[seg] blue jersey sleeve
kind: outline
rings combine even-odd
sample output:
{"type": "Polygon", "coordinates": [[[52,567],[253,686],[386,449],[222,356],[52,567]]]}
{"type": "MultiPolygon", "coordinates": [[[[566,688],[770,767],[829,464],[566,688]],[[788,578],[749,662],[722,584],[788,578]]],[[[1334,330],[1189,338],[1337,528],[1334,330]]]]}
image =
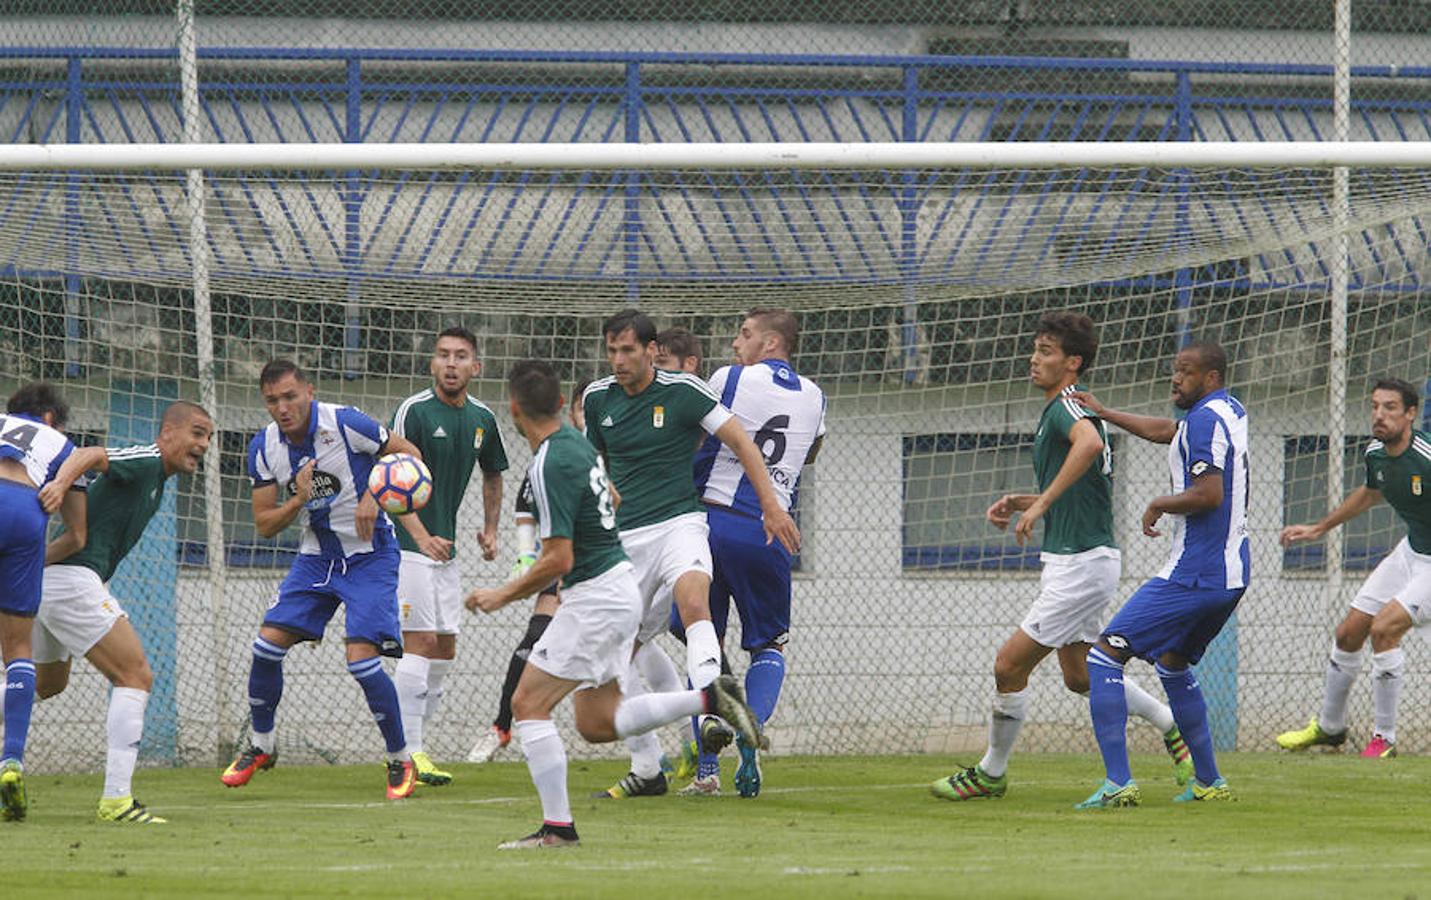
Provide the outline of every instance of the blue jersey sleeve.
{"type": "Polygon", "coordinates": [[[1229,449],[1226,432],[1218,416],[1211,411],[1204,408],[1194,411],[1185,422],[1187,450],[1185,461],[1188,475],[1193,479],[1211,470],[1224,470],[1227,464],[1226,457],[1229,449]]]}
{"type": "Polygon", "coordinates": [[[350,451],[355,454],[370,455],[377,455],[388,441],[389,431],[379,422],[355,407],[342,407],[336,413],[336,422],[350,451]]]}
{"type": "Polygon", "coordinates": [[[275,483],[275,478],[266,454],[266,437],[265,432],[261,431],[250,442],[246,456],[246,462],[247,472],[253,488],[257,488],[275,483]]]}

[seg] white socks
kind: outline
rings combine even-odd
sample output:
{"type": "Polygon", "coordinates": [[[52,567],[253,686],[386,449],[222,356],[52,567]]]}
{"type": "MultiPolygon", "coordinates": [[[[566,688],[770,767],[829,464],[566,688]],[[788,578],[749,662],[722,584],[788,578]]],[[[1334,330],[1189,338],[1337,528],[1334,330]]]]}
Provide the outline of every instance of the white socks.
{"type": "Polygon", "coordinates": [[[1166,735],[1175,725],[1174,717],[1169,706],[1154,697],[1125,675],[1124,679],[1125,693],[1129,715],[1141,717],[1157,728],[1160,734],[1166,735]]]}
{"type": "Polygon", "coordinates": [[[634,660],[638,670],[652,692],[663,693],[685,690],[685,686],[674,663],[664,649],[653,642],[642,645],[636,652],[634,660]]]}
{"type": "MultiPolygon", "coordinates": [[[[661,746],[656,735],[648,732],[635,731],[624,739],[631,758],[631,771],[642,778],[654,778],[660,771],[661,746]]],[[[622,705],[647,696],[634,660],[619,675],[619,685],[623,698],[622,705]]],[[[618,725],[618,734],[623,733],[618,725]]]]}
{"type": "Polygon", "coordinates": [[[512,730],[520,745],[542,804],[544,822],[569,826],[572,822],[567,785],[567,759],[563,743],[554,723],[550,719],[514,721],[512,730]]]}
{"type": "Polygon", "coordinates": [[[393,680],[397,691],[404,734],[409,752],[421,752],[423,748],[423,721],[428,702],[430,670],[433,660],[413,654],[405,654],[397,663],[393,680]]]}
{"type": "Polygon", "coordinates": [[[262,752],[270,755],[274,753],[276,746],[276,730],[272,730],[267,732],[259,732],[255,730],[251,734],[250,743],[262,752]]]}
{"type": "Polygon", "coordinates": [[[978,767],[987,775],[997,778],[1006,772],[1009,757],[1026,715],[1028,695],[1026,690],[1009,693],[995,693],[990,721],[988,748],[978,767]]]}
{"type": "Polygon", "coordinates": [[[149,692],[134,688],[116,687],[111,690],[106,725],[108,745],[104,785],[102,797],[108,799],[129,796],[143,730],[145,708],[150,696],[149,692]]]}
{"type": "Polygon", "coordinates": [[[1333,642],[1329,657],[1325,683],[1324,698],[1318,724],[1324,733],[1337,734],[1346,731],[1346,712],[1350,690],[1359,674],[1363,663],[1363,653],[1360,649],[1354,652],[1343,651],[1333,642]]]}
{"type": "Polygon", "coordinates": [[[721,650],[713,624],[710,620],[700,620],[686,627],[688,676],[692,687],[698,690],[710,685],[720,674],[720,664],[721,650]]]}
{"type": "Polygon", "coordinates": [[[703,691],[690,690],[686,691],[647,694],[623,699],[617,708],[614,720],[617,734],[624,738],[641,735],[668,723],[704,712],[703,691]]]}
{"type": "Polygon", "coordinates": [[[445,691],[445,679],[455,663],[452,659],[430,659],[427,680],[427,697],[424,714],[424,730],[435,722],[445,691]]]}
{"type": "Polygon", "coordinates": [[[1404,669],[1404,652],[1399,646],[1390,650],[1372,654],[1372,666],[1374,713],[1374,732],[1394,744],[1398,702],[1402,684],[1402,673],[1404,669]]]}

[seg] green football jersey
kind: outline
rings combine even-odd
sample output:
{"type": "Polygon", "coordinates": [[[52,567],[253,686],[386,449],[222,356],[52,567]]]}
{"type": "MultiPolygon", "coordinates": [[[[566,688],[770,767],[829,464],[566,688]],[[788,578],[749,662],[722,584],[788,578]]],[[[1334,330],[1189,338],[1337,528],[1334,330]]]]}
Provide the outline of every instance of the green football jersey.
{"type": "MultiPolygon", "coordinates": [[[[393,416],[392,431],[417,445],[433,480],[433,491],[428,503],[417,514],[429,533],[454,541],[453,555],[456,554],[456,521],[458,511],[474,468],[479,465],[484,473],[505,471],[509,465],[495,418],[490,409],[469,395],[461,408],[447,404],[428,388],[404,400],[393,416]]],[[[416,544],[404,528],[397,524],[396,529],[400,546],[404,550],[418,552],[416,544]]]]}
{"type": "Polygon", "coordinates": [[[63,560],[59,564],[84,566],[97,573],[102,581],[108,582],[119,564],[139,540],[149,522],[162,503],[167,477],[157,444],[106,449],[109,470],[92,481],[87,488],[87,538],[85,546],[77,553],[63,560]]]}
{"type": "Polygon", "coordinates": [[[1085,389],[1079,384],[1067,388],[1046,405],[1039,423],[1033,447],[1034,462],[1040,493],[1053,482],[1064,463],[1072,446],[1069,432],[1078,421],[1086,419],[1094,425],[1104,445],[1104,451],[1072,485],[1056,500],[1045,514],[1042,552],[1060,555],[1071,555],[1099,547],[1117,547],[1113,534],[1112,473],[1111,448],[1104,422],[1069,397],[1073,391],[1085,389]]]}
{"type": "Polygon", "coordinates": [[[703,510],[693,483],[693,458],[700,440],[731,417],[707,383],[690,374],[656,370],[652,384],[632,397],[610,376],[593,382],[583,395],[587,439],[605,456],[610,476],[621,498],[617,516],[622,531],[665,521],[679,515],[703,510]]]}
{"type": "Polygon", "coordinates": [[[532,491],[533,505],[541,539],[566,538],[573,542],[574,567],[561,580],[564,588],[598,576],[627,559],[620,541],[606,474],[595,449],[579,432],[564,423],[559,430],[546,438],[535,451],[528,474],[532,491]]]}
{"type": "Polygon", "coordinates": [[[1382,441],[1372,440],[1368,445],[1365,453],[1366,487],[1379,491],[1407,526],[1409,545],[1418,554],[1431,555],[1431,434],[1413,428],[1410,446],[1398,456],[1389,456],[1382,441]]]}

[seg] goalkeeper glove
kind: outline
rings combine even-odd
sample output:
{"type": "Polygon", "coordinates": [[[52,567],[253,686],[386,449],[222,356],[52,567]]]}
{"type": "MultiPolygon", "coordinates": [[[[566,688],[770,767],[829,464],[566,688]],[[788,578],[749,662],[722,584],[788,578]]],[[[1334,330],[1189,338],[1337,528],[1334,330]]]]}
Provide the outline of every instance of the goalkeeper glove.
{"type": "Polygon", "coordinates": [[[523,553],[518,556],[512,567],[510,574],[510,579],[515,579],[520,577],[528,571],[535,563],[537,558],[535,554],[529,553],[523,553]]]}

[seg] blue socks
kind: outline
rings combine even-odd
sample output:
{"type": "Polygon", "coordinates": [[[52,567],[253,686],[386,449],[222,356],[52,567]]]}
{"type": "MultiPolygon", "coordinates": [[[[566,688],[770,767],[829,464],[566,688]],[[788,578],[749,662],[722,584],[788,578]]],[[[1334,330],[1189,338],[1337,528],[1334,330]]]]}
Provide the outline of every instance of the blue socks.
{"type": "Polygon", "coordinates": [[[1090,683],[1090,710],[1095,734],[1105,766],[1107,779],[1121,787],[1132,780],[1128,757],[1126,733],[1128,713],[1122,663],[1095,647],[1089,651],[1087,660],[1090,683]]]}
{"type": "Polygon", "coordinates": [[[364,691],[370,709],[385,739],[387,752],[391,755],[401,754],[405,750],[406,742],[402,725],[399,700],[395,685],[382,666],[381,658],[376,656],[348,663],[348,669],[364,691]]]}
{"type": "Polygon", "coordinates": [[[33,661],[26,658],[18,658],[11,661],[5,668],[4,717],[5,730],[3,748],[0,752],[0,759],[12,759],[22,763],[35,695],[36,673],[33,661]]]}
{"type": "Polygon", "coordinates": [[[276,709],[283,693],[283,675],[282,666],[287,650],[258,636],[252,646],[253,655],[248,690],[254,733],[269,734],[274,730],[276,709]]]}
{"type": "Polygon", "coordinates": [[[1197,780],[1204,785],[1210,785],[1220,777],[1217,767],[1205,700],[1192,668],[1174,671],[1157,664],[1156,670],[1163,684],[1172,712],[1193,760],[1197,780]]]}
{"type": "Polygon", "coordinates": [[[767,647],[754,653],[745,676],[745,687],[748,704],[762,725],[771,718],[780,695],[785,673],[785,660],[781,650],[767,647]]]}

